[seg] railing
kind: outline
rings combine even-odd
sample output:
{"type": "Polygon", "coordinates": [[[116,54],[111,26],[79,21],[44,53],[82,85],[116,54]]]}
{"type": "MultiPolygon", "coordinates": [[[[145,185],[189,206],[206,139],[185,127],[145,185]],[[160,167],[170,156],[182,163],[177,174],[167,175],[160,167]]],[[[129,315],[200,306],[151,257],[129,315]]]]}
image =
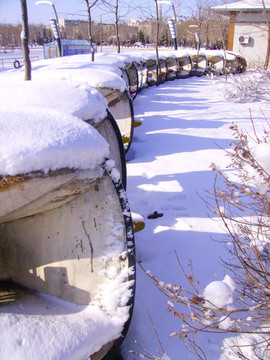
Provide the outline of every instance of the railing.
{"type": "MultiPolygon", "coordinates": [[[[19,68],[23,66],[24,65],[24,61],[23,57],[8,57],[10,58],[5,57],[0,59],[1,64],[1,68],[0,70],[6,70],[12,68],[19,68]]],[[[36,61],[39,60],[39,56],[30,56],[30,60],[32,61],[36,61]]]]}

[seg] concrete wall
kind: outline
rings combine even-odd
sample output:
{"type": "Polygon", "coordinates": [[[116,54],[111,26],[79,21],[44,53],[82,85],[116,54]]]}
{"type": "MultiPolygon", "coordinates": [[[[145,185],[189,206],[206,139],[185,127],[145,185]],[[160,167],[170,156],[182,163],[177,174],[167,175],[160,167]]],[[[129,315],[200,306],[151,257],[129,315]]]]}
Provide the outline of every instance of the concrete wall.
{"type": "Polygon", "coordinates": [[[234,30],[233,51],[239,52],[241,54],[246,58],[249,68],[255,68],[262,67],[265,61],[266,52],[267,44],[267,25],[260,23],[238,23],[236,20],[234,30]],[[249,36],[249,40],[248,44],[242,44],[238,41],[240,36],[249,36]]]}

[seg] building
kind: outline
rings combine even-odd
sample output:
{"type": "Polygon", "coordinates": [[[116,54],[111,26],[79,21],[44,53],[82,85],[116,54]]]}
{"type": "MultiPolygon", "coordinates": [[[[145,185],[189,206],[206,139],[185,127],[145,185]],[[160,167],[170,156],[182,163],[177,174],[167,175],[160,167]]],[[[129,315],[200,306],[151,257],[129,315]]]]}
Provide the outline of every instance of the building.
{"type": "Polygon", "coordinates": [[[270,0],[264,0],[265,4],[265,9],[264,9],[262,0],[244,0],[213,7],[214,10],[229,16],[230,20],[228,36],[228,49],[240,53],[245,57],[250,68],[256,68],[264,65],[267,53],[268,33],[268,27],[266,19],[266,13],[269,19],[270,17],[270,0]]]}
{"type": "Polygon", "coordinates": [[[84,20],[73,20],[69,19],[59,18],[59,26],[64,28],[69,25],[71,25],[75,26],[81,24],[88,24],[88,21],[84,20]]]}
{"type": "Polygon", "coordinates": [[[134,27],[138,27],[138,25],[140,22],[140,20],[132,18],[130,18],[128,25],[134,27]]]}
{"type": "MultiPolygon", "coordinates": [[[[66,56],[82,54],[90,54],[91,51],[89,42],[86,40],[68,40],[62,39],[61,42],[61,56],[66,56]]],[[[43,45],[44,55],[44,59],[59,57],[60,55],[60,49],[59,49],[57,41],[54,41],[43,45]]],[[[93,45],[94,52],[97,52],[97,48],[95,42],[93,45]]]]}
{"type": "Polygon", "coordinates": [[[145,21],[141,21],[138,25],[138,33],[143,33],[145,38],[146,42],[152,43],[155,41],[156,31],[156,23],[155,21],[151,21],[147,20],[145,21]]]}

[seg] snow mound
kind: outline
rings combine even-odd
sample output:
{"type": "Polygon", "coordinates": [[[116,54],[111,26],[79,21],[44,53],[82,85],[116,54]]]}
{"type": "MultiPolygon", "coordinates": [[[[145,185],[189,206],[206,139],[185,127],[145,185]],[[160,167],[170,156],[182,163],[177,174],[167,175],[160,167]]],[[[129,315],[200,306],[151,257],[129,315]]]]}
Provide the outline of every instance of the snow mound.
{"type": "Polygon", "coordinates": [[[228,305],[233,303],[233,299],[232,295],[235,288],[235,286],[233,281],[227,274],[222,281],[214,281],[207,285],[204,291],[203,295],[206,301],[206,305],[210,308],[214,309],[217,308],[222,308],[227,306],[228,305]]]}
{"type": "Polygon", "coordinates": [[[83,120],[92,120],[97,121],[105,118],[107,102],[101,94],[95,89],[84,82],[80,83],[76,82],[75,83],[65,80],[53,80],[44,79],[39,81],[5,81],[1,83],[0,90],[0,97],[5,105],[6,106],[12,108],[16,103],[16,106],[37,106],[50,108],[68,113],[78,117],[83,120]]]}
{"type": "MultiPolygon", "coordinates": [[[[114,64],[113,59],[109,60],[106,62],[96,61],[95,63],[91,63],[89,58],[84,55],[74,55],[65,57],[36,61],[32,63],[32,80],[50,79],[55,80],[68,80],[73,82],[86,83],[95,88],[110,88],[116,90],[124,91],[126,88],[126,82],[121,76],[122,73],[119,67],[114,64]]],[[[9,81],[16,79],[24,80],[24,70],[23,68],[19,70],[9,72],[2,77],[5,78],[9,81]]],[[[124,63],[122,63],[124,68],[125,67],[124,63]]]]}
{"type": "Polygon", "coordinates": [[[251,149],[252,154],[257,161],[264,170],[269,174],[270,174],[270,143],[260,143],[251,149]]]}
{"type": "Polygon", "coordinates": [[[42,170],[46,172],[49,170],[55,170],[63,168],[92,169],[101,164],[109,152],[109,148],[108,144],[104,139],[92,126],[76,117],[50,108],[32,107],[20,107],[12,109],[0,107],[0,175],[9,175],[24,174],[29,172],[42,170]]]}
{"type": "Polygon", "coordinates": [[[98,305],[90,305],[86,306],[73,304],[48,295],[33,293],[29,303],[29,297],[21,298],[20,303],[10,304],[4,307],[5,312],[0,312],[0,329],[2,335],[0,341],[0,356],[1,360],[28,360],[32,359],[39,360],[63,360],[67,359],[78,360],[88,359],[90,355],[96,352],[105,344],[120,337],[124,322],[128,319],[128,307],[124,306],[121,314],[113,315],[109,315],[102,311],[98,305]]]}
{"type": "Polygon", "coordinates": [[[116,53],[98,53],[96,56],[96,61],[100,64],[113,64],[120,68],[125,68],[126,66],[129,67],[132,63],[133,60],[130,54],[116,53]]]}

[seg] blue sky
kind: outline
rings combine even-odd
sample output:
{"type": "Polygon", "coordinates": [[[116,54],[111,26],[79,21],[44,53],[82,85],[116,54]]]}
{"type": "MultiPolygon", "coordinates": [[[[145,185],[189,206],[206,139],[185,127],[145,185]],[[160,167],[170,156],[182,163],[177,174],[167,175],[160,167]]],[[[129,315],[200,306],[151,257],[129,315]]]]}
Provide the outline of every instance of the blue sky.
{"type": "MultiPolygon", "coordinates": [[[[72,18],[74,16],[80,19],[80,15],[85,14],[86,6],[84,0],[58,0],[54,1],[57,11],[59,18],[64,17],[72,18]]],[[[20,0],[0,0],[0,23],[9,23],[16,24],[21,23],[21,13],[20,0]]],[[[47,24],[50,18],[54,17],[54,14],[52,6],[45,4],[36,6],[35,4],[36,0],[27,0],[28,12],[28,17],[29,23],[33,23],[38,24],[40,23],[47,24]]]]}
{"type": "MultiPolygon", "coordinates": [[[[85,0],[52,0],[55,4],[58,15],[59,18],[80,19],[86,19],[86,7],[85,0]]],[[[154,13],[155,5],[153,0],[120,0],[119,3],[123,15],[125,13],[128,6],[134,8],[122,19],[129,20],[131,17],[136,18],[149,17],[150,13],[154,13]]],[[[46,4],[35,6],[36,0],[27,0],[28,12],[28,17],[29,23],[40,24],[48,24],[50,18],[54,17],[53,6],[46,4]]],[[[20,0],[0,0],[0,23],[4,23],[17,24],[21,23],[21,13],[20,0]]],[[[114,16],[112,12],[106,15],[107,10],[100,10],[96,5],[92,12],[93,21],[100,22],[100,15],[102,15],[102,22],[114,22],[114,16]]],[[[164,10],[168,10],[168,5],[164,5],[164,10]]],[[[115,4],[115,0],[111,0],[111,4],[115,4]]],[[[176,5],[177,0],[173,1],[176,5]]],[[[90,0],[91,4],[92,0],[90,0]]]]}
{"type": "MultiPolygon", "coordinates": [[[[86,5],[84,0],[56,0],[54,1],[59,18],[69,18],[82,19],[86,18],[86,5]]],[[[28,12],[28,17],[29,23],[41,24],[48,24],[48,20],[54,16],[53,7],[47,4],[44,4],[36,6],[35,4],[36,0],[27,0],[28,12]]],[[[20,0],[0,0],[0,23],[7,23],[16,24],[21,23],[21,15],[20,0]]],[[[102,14],[103,21],[109,21],[113,22],[113,14],[106,16],[105,12],[95,7],[93,10],[93,17],[95,21],[100,21],[100,15],[102,14]]],[[[152,6],[154,11],[154,1],[146,0],[123,0],[122,3],[124,7],[130,4],[138,9],[140,2],[145,4],[149,2],[152,6]]],[[[128,20],[131,17],[136,17],[135,12],[131,12],[127,17],[128,20]]]]}

